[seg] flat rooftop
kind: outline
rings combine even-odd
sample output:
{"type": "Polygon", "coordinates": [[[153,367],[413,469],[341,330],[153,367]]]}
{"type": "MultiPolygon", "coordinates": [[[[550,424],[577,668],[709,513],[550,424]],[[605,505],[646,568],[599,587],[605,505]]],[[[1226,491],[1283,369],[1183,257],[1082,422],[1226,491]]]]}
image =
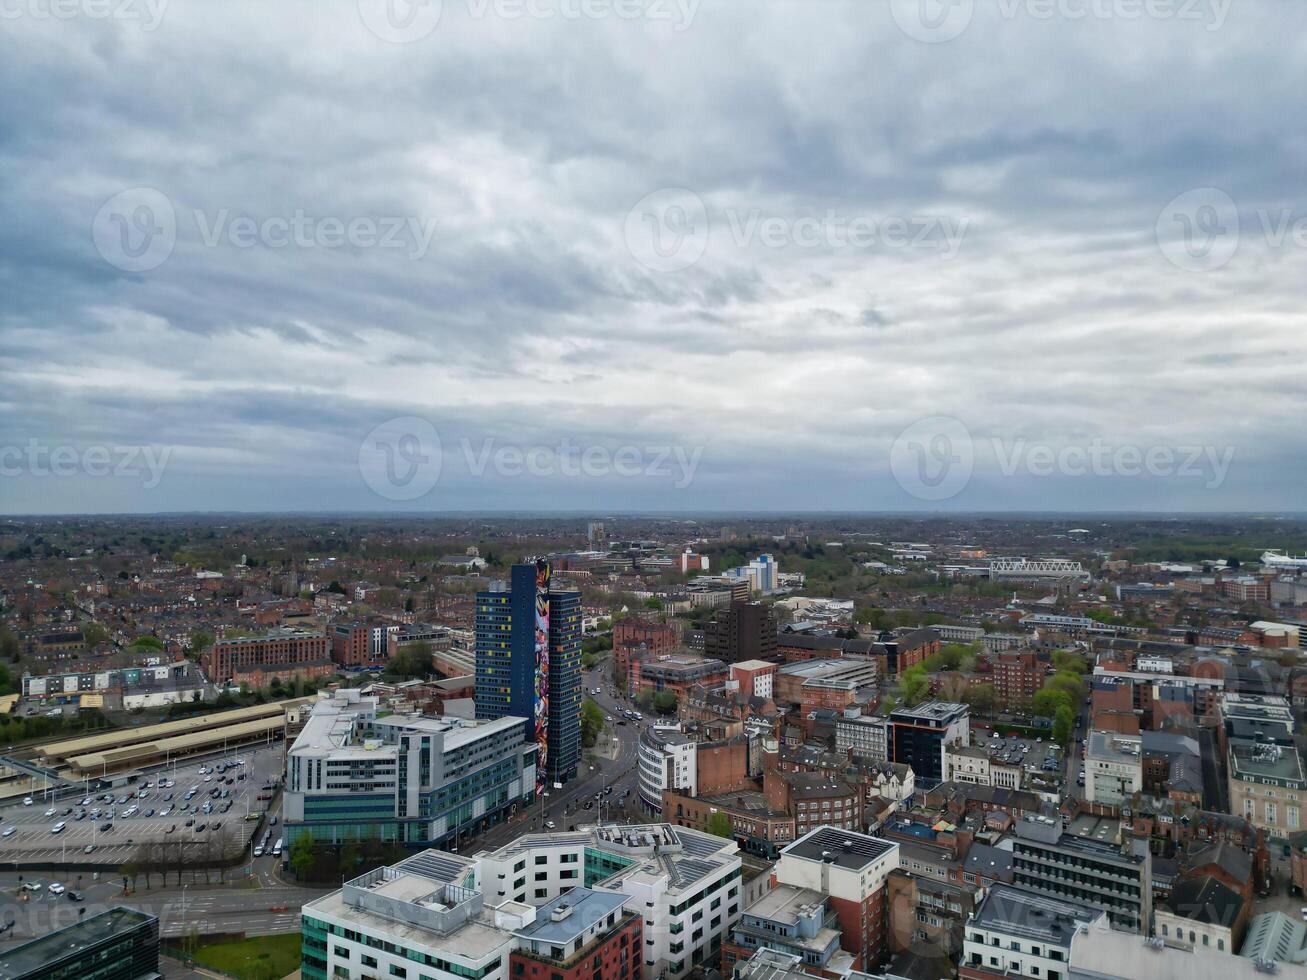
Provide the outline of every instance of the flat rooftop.
{"type": "Polygon", "coordinates": [[[588,888],[576,887],[538,907],[535,921],[514,934],[530,941],[564,946],[578,938],[612,913],[621,909],[631,897],[618,893],[594,891],[588,888]]]}
{"type": "Polygon", "coordinates": [[[991,888],[977,910],[970,924],[983,929],[999,930],[1024,938],[1068,947],[1079,926],[1092,921],[1102,914],[1100,910],[1051,898],[1013,886],[997,882],[991,888]]]}
{"type": "Polygon", "coordinates": [[[819,862],[825,861],[848,870],[862,870],[898,848],[897,843],[866,834],[829,827],[818,827],[781,850],[781,854],[819,862]]]}
{"type": "Polygon", "coordinates": [[[117,906],[49,934],[0,953],[0,978],[23,977],[50,966],[66,957],[86,950],[102,942],[153,921],[155,917],[125,906],[117,906]]]}

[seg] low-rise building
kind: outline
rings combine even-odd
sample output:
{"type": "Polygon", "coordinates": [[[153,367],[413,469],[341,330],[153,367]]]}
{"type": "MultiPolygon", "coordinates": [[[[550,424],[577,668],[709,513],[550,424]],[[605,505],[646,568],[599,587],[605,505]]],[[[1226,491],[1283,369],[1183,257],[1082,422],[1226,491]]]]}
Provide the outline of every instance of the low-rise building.
{"type": "Polygon", "coordinates": [[[1107,918],[1103,910],[1072,901],[1059,899],[1010,885],[996,884],[991,888],[966,926],[963,953],[959,969],[960,980],[1009,980],[1013,977],[1034,978],[1041,980],[1068,980],[1073,938],[1081,927],[1107,918]]]}
{"type": "Polygon", "coordinates": [[[1142,738],[1125,736],[1110,732],[1095,731],[1090,733],[1085,745],[1085,799],[1092,803],[1119,807],[1142,789],[1143,777],[1142,738]]]}

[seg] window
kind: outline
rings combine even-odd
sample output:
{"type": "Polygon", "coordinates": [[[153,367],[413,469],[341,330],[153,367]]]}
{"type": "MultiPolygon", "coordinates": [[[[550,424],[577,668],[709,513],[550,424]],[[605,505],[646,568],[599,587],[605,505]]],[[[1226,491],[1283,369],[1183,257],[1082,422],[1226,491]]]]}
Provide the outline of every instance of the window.
{"type": "Polygon", "coordinates": [[[389,969],[390,974],[393,976],[401,979],[407,977],[406,969],[397,965],[392,964],[389,969]]]}
{"type": "Polygon", "coordinates": [[[343,947],[335,946],[334,949],[334,954],[339,957],[348,959],[350,955],[349,950],[343,947]]]}

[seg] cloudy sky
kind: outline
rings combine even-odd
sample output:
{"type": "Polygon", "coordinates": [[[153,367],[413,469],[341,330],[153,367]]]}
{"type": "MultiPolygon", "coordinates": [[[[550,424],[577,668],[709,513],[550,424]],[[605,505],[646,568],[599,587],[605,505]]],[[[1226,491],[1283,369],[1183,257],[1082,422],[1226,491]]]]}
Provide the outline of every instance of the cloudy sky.
{"type": "Polygon", "coordinates": [[[1292,0],[430,0],[0,0],[0,513],[184,510],[1303,510],[1307,480],[1307,129],[1307,4],[1292,0]]]}

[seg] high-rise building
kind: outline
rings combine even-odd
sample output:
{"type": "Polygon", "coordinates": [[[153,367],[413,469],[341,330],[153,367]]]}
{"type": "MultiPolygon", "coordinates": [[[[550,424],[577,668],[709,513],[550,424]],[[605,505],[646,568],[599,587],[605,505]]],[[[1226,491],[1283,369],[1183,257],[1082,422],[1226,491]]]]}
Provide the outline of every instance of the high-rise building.
{"type": "Polygon", "coordinates": [[[767,660],[775,658],[777,653],[777,622],[768,605],[762,603],[732,601],[729,606],[716,612],[713,620],[706,624],[704,634],[704,651],[706,656],[720,660],[728,664],[746,660],[767,660]]]}
{"type": "Polygon", "coordinates": [[[547,783],[560,784],[576,776],[580,763],[581,645],[581,593],[552,589],[550,563],[543,561],[512,566],[509,583],[500,583],[476,595],[476,717],[487,720],[513,714],[526,719],[526,737],[539,747],[538,788],[541,793],[547,783]]]}

